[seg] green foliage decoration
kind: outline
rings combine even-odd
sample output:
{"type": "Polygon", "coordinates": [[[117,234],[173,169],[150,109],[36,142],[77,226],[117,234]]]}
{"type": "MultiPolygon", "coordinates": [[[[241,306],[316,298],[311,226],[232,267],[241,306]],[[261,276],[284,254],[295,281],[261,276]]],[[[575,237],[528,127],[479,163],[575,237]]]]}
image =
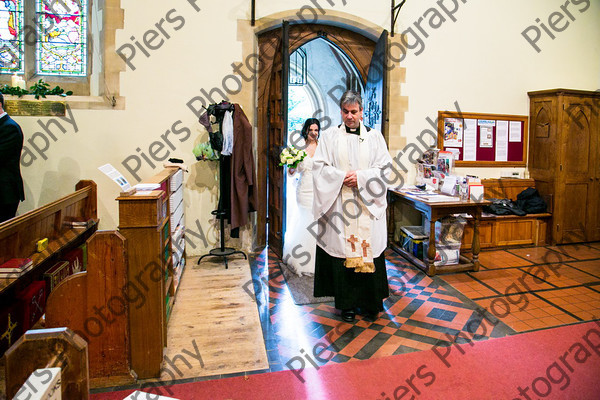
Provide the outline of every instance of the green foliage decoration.
{"type": "Polygon", "coordinates": [[[46,98],[47,95],[57,95],[63,97],[69,96],[74,93],[71,91],[66,91],[58,86],[51,89],[49,84],[42,79],[41,79],[32,86],[31,86],[29,90],[18,87],[14,87],[7,85],[0,87],[0,92],[3,94],[14,95],[20,97],[24,95],[31,94],[37,99],[41,97],[46,98]]]}

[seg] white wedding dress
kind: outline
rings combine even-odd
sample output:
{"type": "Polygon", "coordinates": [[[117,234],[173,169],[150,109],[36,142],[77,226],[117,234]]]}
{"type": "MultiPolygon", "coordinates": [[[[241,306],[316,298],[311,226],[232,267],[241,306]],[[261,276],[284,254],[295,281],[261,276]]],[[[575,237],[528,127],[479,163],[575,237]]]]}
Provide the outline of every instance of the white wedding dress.
{"type": "Polygon", "coordinates": [[[287,265],[290,270],[298,275],[307,275],[314,274],[315,268],[316,237],[307,229],[315,220],[312,213],[313,201],[313,178],[312,174],[313,158],[307,155],[299,165],[295,174],[288,178],[296,179],[296,208],[288,207],[287,226],[284,243],[283,254],[283,260],[287,265]]]}

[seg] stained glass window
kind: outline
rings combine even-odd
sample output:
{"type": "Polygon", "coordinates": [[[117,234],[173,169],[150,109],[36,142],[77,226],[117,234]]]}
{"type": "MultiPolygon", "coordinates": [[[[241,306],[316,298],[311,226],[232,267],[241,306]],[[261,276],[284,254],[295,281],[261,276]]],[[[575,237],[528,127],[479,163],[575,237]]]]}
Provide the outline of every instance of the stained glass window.
{"type": "Polygon", "coordinates": [[[39,74],[50,75],[87,76],[87,0],[36,0],[36,13],[39,24],[39,35],[37,43],[36,72],[39,74]]]}
{"type": "Polygon", "coordinates": [[[23,29],[24,22],[23,7],[23,0],[0,0],[0,73],[24,73],[24,52],[23,29]]]}

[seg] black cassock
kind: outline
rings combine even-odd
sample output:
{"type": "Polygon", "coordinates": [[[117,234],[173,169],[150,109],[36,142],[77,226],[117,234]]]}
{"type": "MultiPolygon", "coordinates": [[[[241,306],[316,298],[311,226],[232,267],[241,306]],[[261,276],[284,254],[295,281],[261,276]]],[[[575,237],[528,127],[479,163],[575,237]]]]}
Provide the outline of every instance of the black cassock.
{"type": "Polygon", "coordinates": [[[383,311],[383,300],[389,296],[389,292],[384,252],[378,257],[374,258],[375,273],[356,273],[353,268],[348,268],[344,266],[345,259],[331,256],[317,245],[315,260],[314,297],[335,296],[335,308],[342,310],[348,309],[359,308],[364,312],[376,312],[383,311]]]}

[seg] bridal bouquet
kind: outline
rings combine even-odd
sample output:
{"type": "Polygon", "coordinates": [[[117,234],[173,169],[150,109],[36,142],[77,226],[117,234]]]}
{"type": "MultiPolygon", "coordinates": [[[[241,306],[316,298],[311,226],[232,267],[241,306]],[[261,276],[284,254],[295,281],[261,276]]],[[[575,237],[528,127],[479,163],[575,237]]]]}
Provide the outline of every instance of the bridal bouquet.
{"type": "Polygon", "coordinates": [[[305,158],[307,154],[306,151],[297,149],[293,146],[289,146],[282,151],[280,155],[280,162],[279,166],[283,166],[286,165],[291,168],[296,168],[301,161],[305,158]]]}

